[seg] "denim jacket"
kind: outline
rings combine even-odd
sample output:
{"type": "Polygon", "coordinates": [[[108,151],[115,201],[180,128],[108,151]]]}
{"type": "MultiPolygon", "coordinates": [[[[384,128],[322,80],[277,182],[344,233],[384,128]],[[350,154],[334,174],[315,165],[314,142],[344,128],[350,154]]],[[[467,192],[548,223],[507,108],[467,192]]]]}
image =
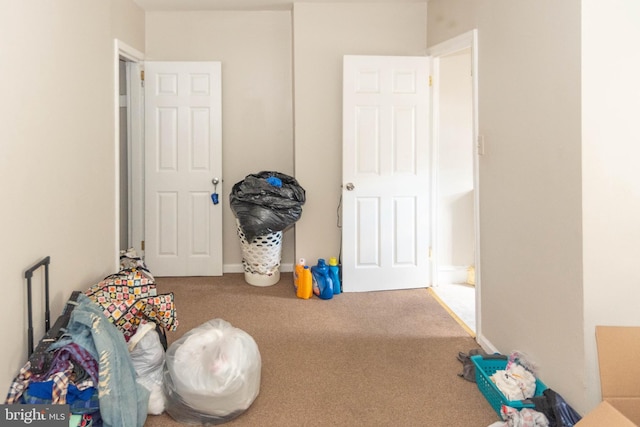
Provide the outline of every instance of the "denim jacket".
{"type": "Polygon", "coordinates": [[[83,347],[91,353],[98,362],[99,366],[99,378],[98,391],[101,417],[105,427],[142,427],[146,421],[149,392],[136,382],[136,375],[123,334],[106,318],[99,307],[84,294],[78,296],[77,305],[72,312],[65,336],[51,346],[61,346],[71,341],[83,347]]]}

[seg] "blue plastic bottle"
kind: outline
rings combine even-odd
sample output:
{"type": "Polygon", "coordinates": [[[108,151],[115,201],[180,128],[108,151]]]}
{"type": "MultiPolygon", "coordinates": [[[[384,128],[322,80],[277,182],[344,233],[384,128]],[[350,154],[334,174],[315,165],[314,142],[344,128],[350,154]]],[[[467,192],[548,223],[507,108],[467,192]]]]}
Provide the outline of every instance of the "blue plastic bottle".
{"type": "Polygon", "coordinates": [[[335,257],[329,257],[329,275],[332,281],[333,289],[333,295],[337,295],[341,293],[341,285],[339,273],[339,268],[337,260],[335,257]]]}
{"type": "Polygon", "coordinates": [[[329,274],[329,269],[324,259],[320,258],[318,261],[317,265],[312,267],[311,270],[314,280],[317,284],[318,289],[319,293],[318,296],[322,299],[331,299],[333,296],[333,286],[331,278],[329,274]]]}

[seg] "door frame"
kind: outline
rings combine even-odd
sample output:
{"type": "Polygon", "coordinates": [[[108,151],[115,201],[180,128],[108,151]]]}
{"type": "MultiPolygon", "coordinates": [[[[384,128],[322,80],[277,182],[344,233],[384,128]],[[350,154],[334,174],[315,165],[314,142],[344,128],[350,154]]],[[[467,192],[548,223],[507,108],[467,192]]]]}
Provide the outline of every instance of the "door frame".
{"type": "Polygon", "coordinates": [[[119,256],[120,244],[119,240],[120,228],[119,210],[120,206],[120,161],[119,157],[120,145],[120,133],[119,106],[120,102],[119,87],[119,64],[121,58],[127,62],[127,88],[128,108],[127,135],[128,163],[127,167],[129,176],[128,191],[129,246],[135,247],[139,255],[143,255],[141,243],[144,239],[144,204],[139,201],[143,200],[144,190],[144,162],[143,143],[144,139],[143,128],[143,97],[141,73],[144,54],[116,38],[114,42],[114,169],[114,195],[115,222],[114,237],[116,250],[114,264],[115,271],[119,270],[119,256]]]}
{"type": "Polygon", "coordinates": [[[431,284],[437,283],[436,279],[438,262],[437,246],[438,174],[439,133],[438,124],[439,110],[438,106],[439,94],[439,67],[441,58],[465,49],[471,49],[472,95],[472,139],[475,143],[473,159],[474,209],[474,234],[475,241],[474,245],[475,251],[474,259],[475,265],[475,300],[476,338],[480,341],[482,336],[481,309],[481,268],[479,195],[480,191],[479,168],[479,156],[484,153],[484,148],[479,137],[478,114],[478,49],[477,30],[475,29],[433,46],[428,49],[428,55],[432,57],[432,72],[434,83],[432,90],[432,137],[433,163],[432,167],[433,175],[431,191],[433,195],[432,208],[432,231],[433,267],[431,273],[431,284]]]}

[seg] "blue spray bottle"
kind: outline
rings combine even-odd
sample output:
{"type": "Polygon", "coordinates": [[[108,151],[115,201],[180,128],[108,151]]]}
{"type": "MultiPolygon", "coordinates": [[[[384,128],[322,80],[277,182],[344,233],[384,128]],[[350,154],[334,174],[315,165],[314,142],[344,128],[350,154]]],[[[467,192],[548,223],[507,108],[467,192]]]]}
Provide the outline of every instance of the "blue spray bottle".
{"type": "Polygon", "coordinates": [[[337,260],[335,257],[329,257],[329,276],[331,277],[333,288],[333,295],[337,295],[341,293],[341,285],[339,272],[339,268],[337,260]]]}
{"type": "Polygon", "coordinates": [[[318,261],[317,265],[312,267],[311,270],[313,276],[313,280],[317,283],[317,287],[319,291],[318,296],[322,299],[331,299],[333,296],[333,286],[331,278],[329,274],[329,269],[324,259],[320,258],[318,261]]]}

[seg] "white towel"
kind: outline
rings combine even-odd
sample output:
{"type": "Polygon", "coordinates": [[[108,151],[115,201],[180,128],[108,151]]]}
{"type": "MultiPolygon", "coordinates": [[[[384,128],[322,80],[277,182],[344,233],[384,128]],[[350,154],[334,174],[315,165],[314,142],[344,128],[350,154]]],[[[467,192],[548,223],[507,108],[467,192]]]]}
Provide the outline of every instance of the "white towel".
{"type": "Polygon", "coordinates": [[[534,396],[536,387],[536,380],[533,374],[520,365],[516,364],[511,364],[508,369],[496,371],[491,377],[496,385],[508,400],[523,400],[534,396]]]}

